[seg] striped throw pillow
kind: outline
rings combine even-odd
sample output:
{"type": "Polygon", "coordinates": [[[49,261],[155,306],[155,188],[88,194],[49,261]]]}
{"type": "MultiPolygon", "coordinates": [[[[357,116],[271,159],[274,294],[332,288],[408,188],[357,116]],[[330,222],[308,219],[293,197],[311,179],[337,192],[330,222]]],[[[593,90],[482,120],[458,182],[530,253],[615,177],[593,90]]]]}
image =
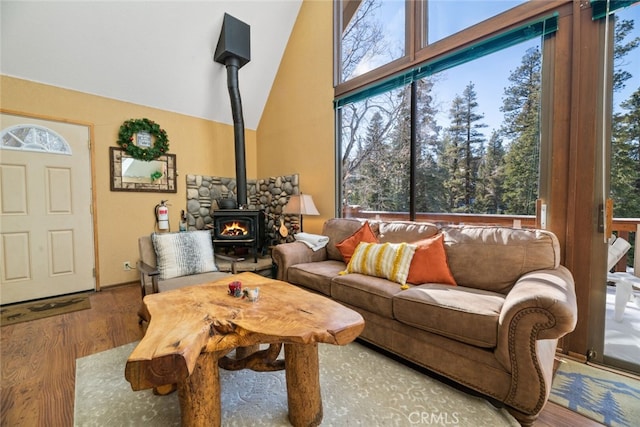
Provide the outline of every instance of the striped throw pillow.
{"type": "Polygon", "coordinates": [[[372,243],[360,242],[356,248],[352,257],[347,266],[346,273],[359,273],[371,276],[384,278],[400,284],[405,285],[412,259],[416,249],[415,245],[404,243],[372,243]]]}
{"type": "Polygon", "coordinates": [[[157,268],[160,274],[160,279],[164,280],[177,277],[202,273],[207,272],[218,271],[214,258],[211,234],[209,231],[192,231],[188,232],[157,234],[157,233],[152,234],[152,240],[157,257],[157,268]]]}

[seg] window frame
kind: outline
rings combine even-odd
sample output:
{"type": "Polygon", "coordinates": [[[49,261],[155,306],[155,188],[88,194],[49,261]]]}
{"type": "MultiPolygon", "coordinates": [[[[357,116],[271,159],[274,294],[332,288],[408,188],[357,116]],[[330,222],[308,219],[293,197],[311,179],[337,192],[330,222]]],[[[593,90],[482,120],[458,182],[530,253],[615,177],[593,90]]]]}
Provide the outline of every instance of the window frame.
{"type": "Polygon", "coordinates": [[[518,6],[427,46],[421,48],[421,42],[424,30],[424,10],[427,0],[421,0],[415,1],[405,0],[406,8],[406,52],[405,56],[359,76],[353,78],[346,82],[340,82],[340,73],[342,21],[343,4],[359,3],[359,0],[335,0],[334,5],[334,98],[338,98],[360,90],[367,86],[406,71],[422,63],[434,60],[441,56],[453,53],[467,46],[472,45],[500,33],[513,29],[530,21],[541,18],[557,10],[563,5],[570,4],[571,0],[530,1],[518,6]]]}
{"type": "MultiPolygon", "coordinates": [[[[348,91],[358,89],[363,85],[371,83],[370,79],[376,81],[387,77],[395,73],[400,69],[404,69],[411,64],[415,49],[415,37],[411,37],[415,22],[414,2],[405,0],[405,55],[382,66],[361,75],[353,78],[345,82],[341,82],[341,75],[342,29],[344,25],[342,10],[346,9],[345,4],[359,4],[362,0],[334,0],[334,80],[334,89],[337,91],[339,87],[347,88],[348,91]]],[[[334,91],[334,96],[340,95],[334,91]]],[[[355,12],[357,8],[350,8],[355,12]]]]}
{"type": "MultiPolygon", "coordinates": [[[[559,21],[570,0],[534,1],[522,4],[423,48],[419,48],[426,27],[415,23],[423,21],[425,0],[415,2],[407,1],[407,7],[411,7],[413,13],[407,16],[407,29],[414,34],[408,36],[413,42],[407,56],[335,86],[334,97],[335,102],[363,91],[384,81],[399,76],[424,63],[432,62],[464,50],[470,46],[476,45],[535,21],[547,18],[551,15],[556,15],[559,21]]],[[[539,135],[540,145],[538,196],[540,200],[548,199],[550,190],[550,174],[552,151],[552,124],[553,108],[541,110],[539,135]]],[[[553,53],[555,49],[553,37],[544,36],[541,48],[543,58],[541,103],[552,106],[554,90],[553,86],[554,74],[553,53]]],[[[341,118],[340,110],[336,108],[334,112],[336,125],[335,130],[336,134],[335,143],[336,161],[335,204],[337,217],[343,215],[342,161],[341,118]]],[[[411,184],[409,204],[410,208],[409,215],[410,219],[416,219],[414,185],[411,184]]],[[[335,41],[340,49],[341,25],[336,25],[335,41]]],[[[412,132],[411,150],[415,149],[415,136],[412,132]]],[[[337,62],[334,66],[337,76],[341,66],[337,62]]],[[[341,7],[336,7],[338,22],[341,18],[340,13],[341,7]]],[[[412,178],[415,166],[411,165],[412,178]]],[[[335,58],[340,59],[339,50],[335,58]]],[[[342,0],[335,3],[342,4],[342,0]]]]}

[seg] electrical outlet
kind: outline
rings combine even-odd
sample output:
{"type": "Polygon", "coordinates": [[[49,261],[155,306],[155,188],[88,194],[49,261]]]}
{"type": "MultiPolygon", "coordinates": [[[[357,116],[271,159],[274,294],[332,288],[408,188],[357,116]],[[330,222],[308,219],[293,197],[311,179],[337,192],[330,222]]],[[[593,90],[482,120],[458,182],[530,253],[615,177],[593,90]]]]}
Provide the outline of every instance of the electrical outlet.
{"type": "Polygon", "coordinates": [[[132,270],[132,267],[130,262],[129,261],[125,261],[124,263],[123,261],[123,269],[124,271],[128,271],[132,270]]]}

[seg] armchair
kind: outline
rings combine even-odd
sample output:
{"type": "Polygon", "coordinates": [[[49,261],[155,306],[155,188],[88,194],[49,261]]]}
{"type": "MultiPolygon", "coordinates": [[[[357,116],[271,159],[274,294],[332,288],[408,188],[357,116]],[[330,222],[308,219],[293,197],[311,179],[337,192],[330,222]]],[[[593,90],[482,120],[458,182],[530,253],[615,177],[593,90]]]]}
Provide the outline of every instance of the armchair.
{"type": "MultiPolygon", "coordinates": [[[[235,258],[213,253],[211,241],[209,237],[209,246],[203,247],[206,252],[210,250],[212,255],[216,258],[226,260],[231,262],[231,272],[213,271],[207,271],[195,274],[184,275],[168,278],[163,278],[158,264],[158,260],[151,235],[140,236],[138,242],[140,259],[137,264],[138,269],[140,273],[140,280],[142,297],[150,293],[156,293],[188,286],[214,281],[236,273],[236,262],[242,261],[242,258],[235,258]]],[[[209,233],[204,231],[194,232],[179,233],[185,235],[192,233],[209,233]]]]}

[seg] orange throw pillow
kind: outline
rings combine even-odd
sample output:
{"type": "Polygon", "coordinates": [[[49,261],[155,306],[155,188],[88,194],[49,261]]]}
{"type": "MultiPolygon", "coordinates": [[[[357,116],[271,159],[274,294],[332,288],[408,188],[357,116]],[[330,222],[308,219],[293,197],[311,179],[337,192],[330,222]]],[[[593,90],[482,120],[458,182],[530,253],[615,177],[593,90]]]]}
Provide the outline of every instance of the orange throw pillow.
{"type": "Polygon", "coordinates": [[[414,254],[407,279],[407,283],[415,284],[432,283],[446,284],[456,286],[457,285],[448,265],[444,244],[444,234],[435,235],[437,236],[411,243],[418,246],[414,254]]]}
{"type": "Polygon", "coordinates": [[[371,243],[378,243],[378,241],[368,222],[365,222],[363,226],[350,236],[338,243],[336,247],[340,252],[344,260],[344,262],[348,264],[357,246],[360,242],[371,243]]]}

